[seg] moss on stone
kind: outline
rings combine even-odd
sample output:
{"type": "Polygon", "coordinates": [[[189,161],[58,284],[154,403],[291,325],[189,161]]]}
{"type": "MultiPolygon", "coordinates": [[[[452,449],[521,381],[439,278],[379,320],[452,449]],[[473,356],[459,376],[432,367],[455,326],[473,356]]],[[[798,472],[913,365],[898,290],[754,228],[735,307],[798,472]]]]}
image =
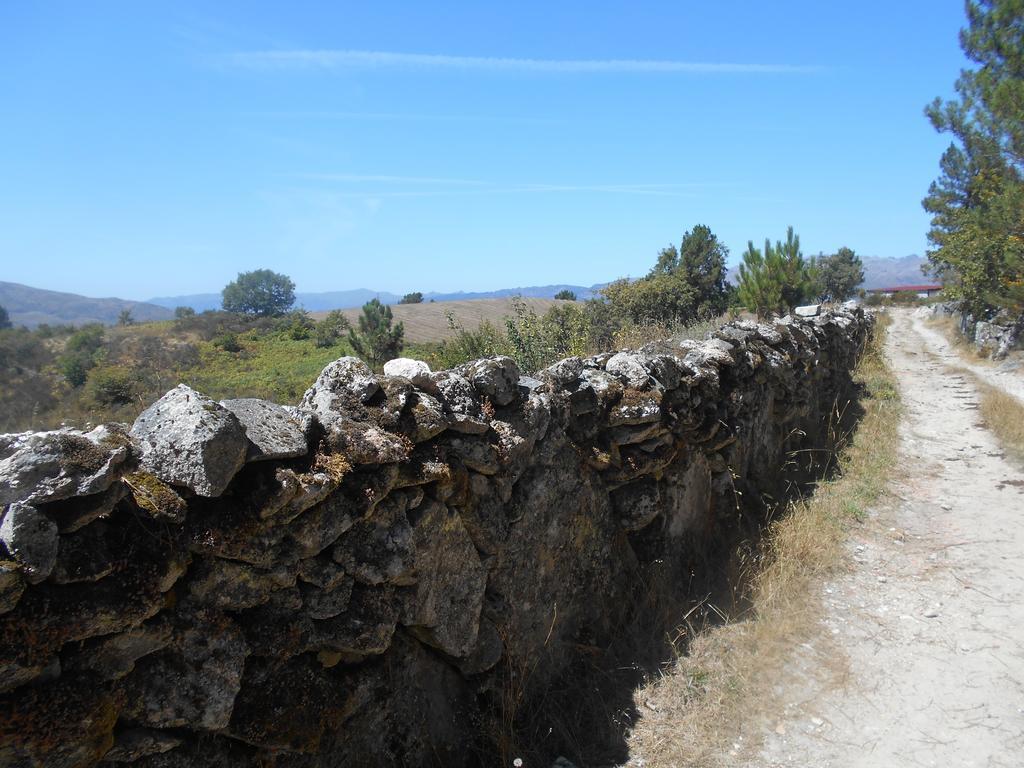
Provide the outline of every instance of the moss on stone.
{"type": "Polygon", "coordinates": [[[183,518],[187,509],[187,504],[171,487],[152,474],[142,471],[136,471],[124,477],[124,481],[131,491],[135,503],[142,509],[157,517],[166,517],[175,520],[179,520],[183,518]]]}

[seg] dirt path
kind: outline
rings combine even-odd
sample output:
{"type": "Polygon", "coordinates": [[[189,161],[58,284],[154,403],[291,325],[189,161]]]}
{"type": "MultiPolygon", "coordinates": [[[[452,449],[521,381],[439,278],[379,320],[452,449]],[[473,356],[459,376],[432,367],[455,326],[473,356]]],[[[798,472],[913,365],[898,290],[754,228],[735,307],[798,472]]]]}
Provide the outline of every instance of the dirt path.
{"type": "MultiPolygon", "coordinates": [[[[1019,370],[1008,370],[995,365],[971,361],[958,353],[943,334],[926,323],[927,314],[918,311],[911,312],[905,311],[910,320],[914,332],[922,337],[929,352],[947,364],[967,369],[987,383],[1017,397],[1020,401],[1024,401],[1024,377],[1019,370]]],[[[929,311],[926,307],[925,312],[929,311]]]]}
{"type": "Polygon", "coordinates": [[[894,505],[875,514],[851,536],[852,569],[824,588],[825,626],[821,635],[801,647],[797,659],[785,671],[782,698],[786,704],[751,760],[742,760],[743,744],[736,744],[733,761],[753,768],[781,766],[835,767],[864,766],[1019,766],[1024,764],[1024,473],[1006,461],[992,435],[979,424],[975,393],[966,378],[947,374],[938,355],[944,351],[909,312],[900,312],[891,328],[887,351],[899,379],[906,411],[901,430],[901,469],[894,505]]]}

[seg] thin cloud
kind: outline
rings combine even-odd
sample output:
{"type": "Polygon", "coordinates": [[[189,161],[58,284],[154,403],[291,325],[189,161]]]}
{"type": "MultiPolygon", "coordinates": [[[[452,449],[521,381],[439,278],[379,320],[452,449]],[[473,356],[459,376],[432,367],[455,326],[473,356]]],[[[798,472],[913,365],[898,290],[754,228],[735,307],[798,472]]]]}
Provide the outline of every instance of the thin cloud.
{"type": "Polygon", "coordinates": [[[671,60],[605,59],[540,59],[420,54],[378,51],[316,49],[312,50],[267,50],[229,53],[221,57],[221,61],[233,67],[273,70],[341,70],[364,69],[463,70],[501,72],[571,73],[593,74],[624,73],[745,74],[798,74],[819,71],[820,67],[799,65],[727,62],[695,62],[671,60]]]}

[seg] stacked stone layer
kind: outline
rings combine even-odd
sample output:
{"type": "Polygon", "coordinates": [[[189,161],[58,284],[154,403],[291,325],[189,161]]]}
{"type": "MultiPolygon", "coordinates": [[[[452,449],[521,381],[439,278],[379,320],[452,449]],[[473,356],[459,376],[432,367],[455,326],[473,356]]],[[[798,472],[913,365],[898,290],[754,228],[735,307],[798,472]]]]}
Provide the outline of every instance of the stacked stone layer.
{"type": "Polygon", "coordinates": [[[641,350],[564,360],[528,378],[507,358],[484,359],[437,374],[412,361],[395,361],[381,377],[352,357],[329,364],[296,408],[247,399],[217,403],[181,385],[145,411],[133,426],[0,435],[0,765],[72,768],[105,762],[152,766],[250,766],[468,765],[481,762],[498,721],[511,669],[530,669],[530,689],[541,690],[585,648],[604,641],[628,620],[654,564],[678,578],[676,597],[738,514],[783,497],[800,455],[826,444],[835,419],[854,395],[850,374],[871,328],[871,320],[855,310],[765,324],[733,322],[702,342],[652,344],[641,350]]]}

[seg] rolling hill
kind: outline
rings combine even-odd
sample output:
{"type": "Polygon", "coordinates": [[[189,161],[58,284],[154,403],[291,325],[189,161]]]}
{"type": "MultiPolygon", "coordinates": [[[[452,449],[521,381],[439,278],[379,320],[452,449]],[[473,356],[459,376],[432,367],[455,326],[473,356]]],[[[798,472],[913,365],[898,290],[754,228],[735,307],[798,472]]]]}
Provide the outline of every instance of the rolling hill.
{"type": "Polygon", "coordinates": [[[115,324],[122,309],[128,309],[137,323],[173,318],[173,312],[166,308],[148,303],[115,298],[91,298],[69,293],[40,289],[14,283],[0,281],[0,305],[6,308],[13,324],[35,327],[41,324],[67,324],[80,325],[91,323],[115,324]]]}
{"type": "MultiPolygon", "coordinates": [[[[466,329],[476,329],[485,320],[503,329],[503,319],[514,314],[511,298],[494,298],[453,301],[440,301],[401,305],[392,305],[394,320],[404,323],[406,340],[415,343],[439,342],[452,337],[454,333],[448,325],[447,313],[451,313],[457,322],[462,324],[466,329]]],[[[540,316],[554,305],[565,303],[549,298],[524,298],[524,302],[540,316]]],[[[351,323],[356,324],[362,311],[358,308],[349,308],[343,311],[351,323]]],[[[327,311],[311,313],[314,319],[321,320],[326,316],[327,311]]]]}

